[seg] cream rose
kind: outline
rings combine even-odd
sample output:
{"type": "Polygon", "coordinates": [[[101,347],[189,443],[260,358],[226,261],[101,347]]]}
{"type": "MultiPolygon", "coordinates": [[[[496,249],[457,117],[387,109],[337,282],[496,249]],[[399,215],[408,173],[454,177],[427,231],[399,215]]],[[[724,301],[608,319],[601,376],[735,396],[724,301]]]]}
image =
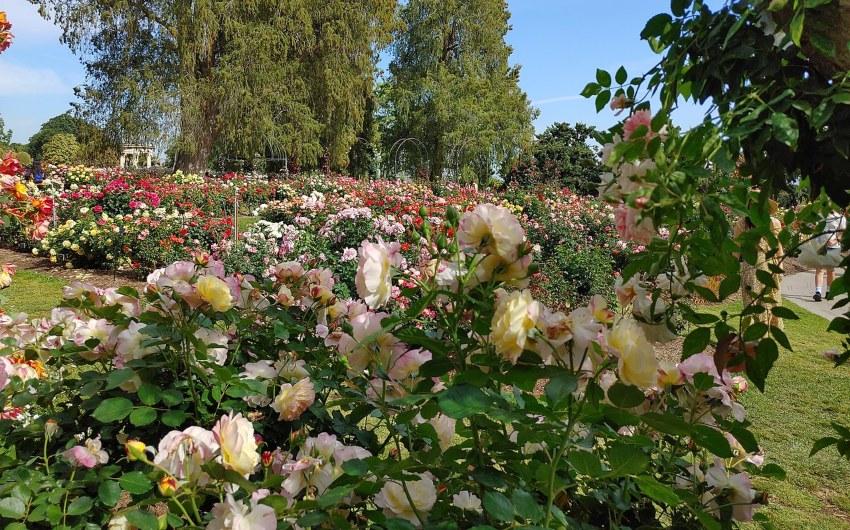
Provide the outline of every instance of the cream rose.
{"type": "Polygon", "coordinates": [[[519,256],[519,246],[525,241],[525,234],[518,220],[510,211],[503,207],[490,204],[480,204],[473,210],[464,214],[461,218],[458,231],[458,240],[462,248],[475,250],[484,249],[491,254],[496,254],[506,262],[511,263],[517,260],[519,256]]]}
{"type": "Polygon", "coordinates": [[[279,414],[278,419],[285,421],[292,421],[300,417],[315,400],[315,392],[313,384],[309,378],[303,378],[293,385],[288,383],[281,386],[279,393],[270,406],[279,414]]]}
{"type": "Polygon", "coordinates": [[[216,441],[219,445],[222,464],[225,468],[233,470],[243,475],[248,475],[253,472],[260,460],[252,423],[240,414],[235,415],[223,415],[213,428],[213,432],[216,441]]]}
{"type": "Polygon", "coordinates": [[[623,381],[643,389],[653,387],[657,383],[658,365],[653,346],[647,339],[640,325],[634,320],[630,318],[624,318],[617,322],[610,331],[607,338],[607,345],[619,358],[618,365],[619,377],[623,381]]]}
{"type": "Polygon", "coordinates": [[[436,490],[433,480],[427,475],[421,473],[419,480],[404,482],[413,504],[411,505],[401,483],[396,481],[388,481],[375,498],[375,504],[379,507],[383,508],[386,515],[405,519],[415,526],[422,526],[417,514],[424,519],[436,502],[436,490]]]}
{"type": "Polygon", "coordinates": [[[392,291],[391,272],[392,267],[400,265],[401,256],[398,252],[400,247],[398,243],[387,244],[379,239],[378,243],[363,241],[359,250],[359,261],[355,279],[355,283],[358,295],[364,300],[369,307],[373,309],[383,306],[389,300],[392,291]]]}
{"type": "Polygon", "coordinates": [[[207,275],[202,277],[197,281],[196,288],[198,294],[203,301],[209,303],[215,311],[223,312],[228,310],[232,307],[233,301],[232,295],[229,287],[225,282],[214,276],[207,275]]]}
{"type": "Polygon", "coordinates": [[[508,293],[500,290],[497,294],[498,298],[497,306],[492,320],[490,338],[498,354],[515,364],[527,346],[531,346],[529,336],[536,325],[543,311],[543,305],[534,300],[529,290],[515,291],[508,293]]]}

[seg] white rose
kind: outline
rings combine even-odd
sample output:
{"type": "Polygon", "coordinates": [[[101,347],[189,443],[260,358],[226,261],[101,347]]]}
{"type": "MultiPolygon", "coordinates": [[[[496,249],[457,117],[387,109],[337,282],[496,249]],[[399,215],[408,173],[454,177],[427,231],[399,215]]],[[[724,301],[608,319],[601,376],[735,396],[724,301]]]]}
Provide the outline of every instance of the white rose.
{"type": "Polygon", "coordinates": [[[420,479],[415,481],[404,481],[404,488],[401,483],[396,481],[388,481],[375,498],[375,504],[379,507],[383,508],[386,515],[405,519],[415,526],[422,526],[416,513],[424,519],[436,502],[436,489],[433,481],[428,475],[420,474],[420,479]],[[405,486],[413,503],[412,507],[405,492],[405,486]]]}
{"type": "Polygon", "coordinates": [[[469,511],[473,511],[478,513],[482,513],[482,504],[480,498],[471,492],[464,490],[452,496],[453,505],[462,510],[469,511]]]}
{"type": "Polygon", "coordinates": [[[355,282],[358,295],[373,309],[383,306],[389,300],[392,291],[391,274],[391,267],[400,265],[401,257],[398,252],[400,247],[398,243],[387,244],[380,240],[378,243],[363,241],[359,250],[359,259],[355,282]]]}
{"type": "Polygon", "coordinates": [[[477,250],[483,248],[492,254],[496,254],[506,262],[511,263],[517,260],[519,253],[519,246],[524,242],[525,234],[518,220],[510,211],[503,207],[490,204],[479,204],[473,211],[464,213],[460,220],[458,232],[458,240],[462,248],[477,250]]]}

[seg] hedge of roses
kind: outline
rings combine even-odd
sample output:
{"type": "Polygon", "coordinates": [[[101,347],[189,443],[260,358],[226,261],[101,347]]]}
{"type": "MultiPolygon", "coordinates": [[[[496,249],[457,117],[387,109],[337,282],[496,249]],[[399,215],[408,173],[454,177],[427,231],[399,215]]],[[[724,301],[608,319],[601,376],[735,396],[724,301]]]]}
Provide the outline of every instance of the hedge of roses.
{"type": "Polygon", "coordinates": [[[222,262],[201,257],[152,272],[142,293],[128,288],[103,290],[77,282],[66,289],[64,305],[42,320],[2,317],[4,356],[0,360],[3,407],[0,518],[30,528],[307,528],[455,528],[701,525],[718,527],[750,518],[761,497],[752,486],[751,475],[778,471],[763,461],[737,398],[747,381],[717,368],[711,355],[695,355],[676,365],[659,363],[646,334],[652,327],[631,310],[645,284],[620,287],[623,309],[614,313],[600,296],[566,314],[538,302],[528,288],[533,270],[532,247],[518,218],[504,206],[481,204],[463,213],[446,206],[439,228],[425,215],[420,228],[429,257],[418,270],[406,264],[399,241],[363,240],[356,251],[355,299],[335,295],[338,279],[331,270],[290,261],[274,264],[262,276],[227,274],[222,262]],[[409,301],[404,307],[391,303],[398,290],[409,301]]]}

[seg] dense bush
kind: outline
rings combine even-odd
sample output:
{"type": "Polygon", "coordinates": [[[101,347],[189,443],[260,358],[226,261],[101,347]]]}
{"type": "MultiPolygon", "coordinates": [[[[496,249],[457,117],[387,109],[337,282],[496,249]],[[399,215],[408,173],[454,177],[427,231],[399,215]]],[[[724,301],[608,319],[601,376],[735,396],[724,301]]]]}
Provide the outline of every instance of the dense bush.
{"type": "Polygon", "coordinates": [[[53,164],[71,164],[78,161],[80,148],[79,143],[74,135],[66,133],[59,133],[52,136],[44,145],[42,155],[44,161],[53,164]]]}

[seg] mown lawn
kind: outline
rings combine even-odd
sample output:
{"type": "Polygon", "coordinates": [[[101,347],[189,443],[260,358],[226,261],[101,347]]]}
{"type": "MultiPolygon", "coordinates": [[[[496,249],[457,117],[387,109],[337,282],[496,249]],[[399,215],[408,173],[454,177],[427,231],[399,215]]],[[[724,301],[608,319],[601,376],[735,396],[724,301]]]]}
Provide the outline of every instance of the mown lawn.
{"type": "Polygon", "coordinates": [[[0,292],[0,304],[7,314],[26,313],[32,317],[42,317],[48,315],[53,308],[58,304],[62,296],[62,290],[67,281],[43,273],[26,270],[19,270],[14,276],[12,286],[0,292]]]}
{"type": "MultiPolygon", "coordinates": [[[[795,351],[783,351],[768,378],[766,391],[763,395],[754,387],[743,397],[749,418],[766,454],[766,461],[780,464],[787,472],[786,481],[766,480],[757,484],[768,492],[770,504],[766,510],[776,528],[788,530],[808,529],[829,530],[850,528],[850,462],[839,457],[834,450],[827,449],[812,457],[808,456],[813,444],[819,438],[831,434],[830,421],[838,420],[850,424],[850,370],[846,367],[836,369],[822,357],[822,351],[839,347],[840,335],[826,332],[827,320],[786,302],[801,318],[785,321],[786,332],[795,351]]],[[[740,311],[740,303],[712,309],[717,312],[724,308],[730,311],[740,311]]]]}

